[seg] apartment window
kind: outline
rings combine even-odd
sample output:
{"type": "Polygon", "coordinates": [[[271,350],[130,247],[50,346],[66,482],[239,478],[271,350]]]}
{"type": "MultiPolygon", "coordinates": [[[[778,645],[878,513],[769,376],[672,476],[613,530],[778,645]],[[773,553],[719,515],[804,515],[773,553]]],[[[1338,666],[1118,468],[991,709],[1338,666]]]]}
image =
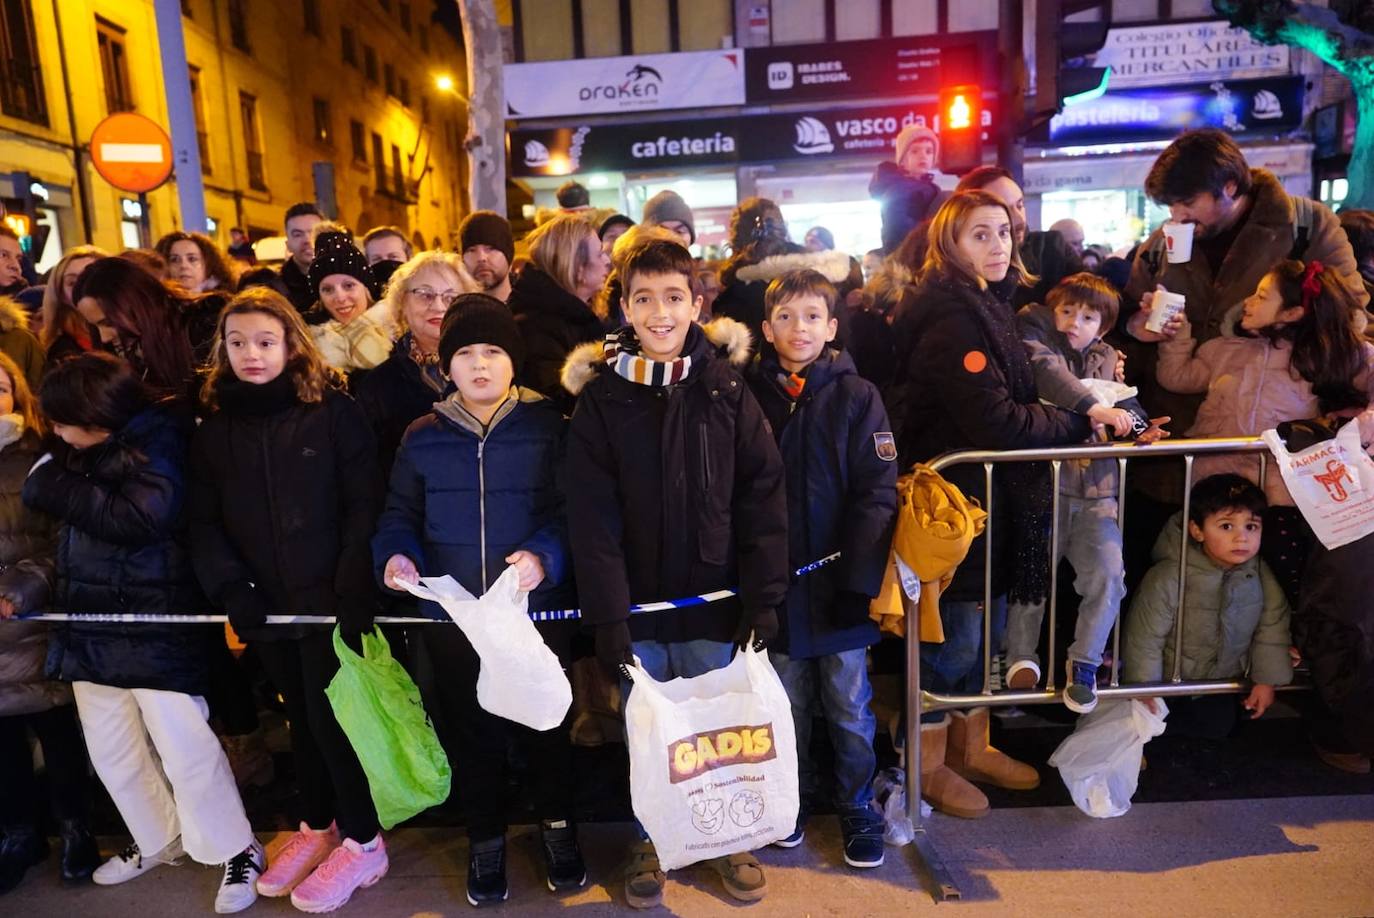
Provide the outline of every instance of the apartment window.
{"type": "Polygon", "coordinates": [[[375,50],[370,46],[364,45],[364,73],[367,81],[375,84],[378,80],[378,64],[375,50]]]}
{"type": "Polygon", "coordinates": [[[350,120],[350,136],[353,161],[359,163],[367,163],[367,151],[364,127],[362,123],[355,120],[350,120]]]}
{"type": "Polygon", "coordinates": [[[9,65],[0,67],[0,111],[9,116],[44,125],[48,124],[39,57],[37,51],[30,8],[28,0],[3,0],[0,17],[0,52],[9,65]]]}
{"type": "Polygon", "coordinates": [[[384,85],[387,95],[392,96],[396,96],[396,76],[394,66],[388,62],[383,68],[384,76],[384,85]]]}
{"type": "Polygon", "coordinates": [[[196,129],[201,170],[203,176],[212,174],[208,136],[205,120],[200,80],[202,75],[199,67],[189,66],[189,83],[196,129]]]}
{"type": "Polygon", "coordinates": [[[333,144],[329,101],[315,96],[313,104],[314,138],[317,143],[328,146],[333,144]]]}
{"type": "Polygon", "coordinates": [[[429,53],[430,49],[429,42],[429,32],[427,26],[421,25],[417,28],[420,50],[425,53],[429,53]]]}
{"type": "Polygon", "coordinates": [[[375,185],[377,193],[386,193],[387,187],[387,173],[383,142],[380,134],[375,133],[371,135],[375,185]]]}
{"type": "Polygon", "coordinates": [[[358,62],[355,34],[352,28],[343,25],[341,29],[341,37],[342,59],[345,64],[357,68],[358,62]]]}
{"type": "Polygon", "coordinates": [[[404,178],[402,171],[402,157],[399,145],[391,144],[391,152],[393,176],[393,187],[394,193],[397,198],[404,198],[405,194],[404,178]]]}
{"type": "Polygon", "coordinates": [[[248,0],[228,0],[228,13],[231,42],[235,48],[245,53],[251,53],[251,46],[248,33],[248,0]]]}
{"type": "Polygon", "coordinates": [[[322,37],[322,30],[319,0],[303,0],[304,29],[307,33],[316,37],[322,37]]]}
{"type": "Polygon", "coordinates": [[[134,107],[128,70],[125,31],[109,22],[97,18],[97,39],[108,112],[132,111],[134,107]]]}
{"type": "Polygon", "coordinates": [[[400,2],[398,5],[398,17],[402,28],[407,34],[411,33],[412,26],[411,13],[411,5],[407,2],[400,2]]]}
{"type": "Polygon", "coordinates": [[[401,77],[399,80],[399,92],[398,97],[403,106],[409,107],[411,103],[410,90],[410,85],[407,78],[401,77]]]}
{"type": "Polygon", "coordinates": [[[187,18],[193,18],[193,10],[190,0],[181,0],[180,6],[183,16],[187,18]]]}
{"type": "Polygon", "coordinates": [[[249,187],[255,190],[266,191],[267,187],[265,180],[263,154],[257,112],[257,101],[255,96],[240,91],[239,95],[241,120],[246,156],[246,161],[249,187]]]}

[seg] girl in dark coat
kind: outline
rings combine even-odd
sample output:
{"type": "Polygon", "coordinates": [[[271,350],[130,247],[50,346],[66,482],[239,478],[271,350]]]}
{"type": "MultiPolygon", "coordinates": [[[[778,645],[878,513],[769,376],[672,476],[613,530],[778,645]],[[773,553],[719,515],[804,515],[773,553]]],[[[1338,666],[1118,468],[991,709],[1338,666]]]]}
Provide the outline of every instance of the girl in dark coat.
{"type": "MultiPolygon", "coordinates": [[[[0,893],[16,887],[28,867],[45,858],[48,852],[39,811],[40,800],[28,739],[30,729],[42,744],[53,813],[58,820],[62,842],[61,874],[67,882],[87,879],[99,864],[99,850],[86,825],[90,801],[85,748],[79,732],[70,686],[44,677],[49,628],[43,623],[8,620],[0,624],[0,788],[0,823],[5,834],[0,846],[0,893]]],[[[24,481],[40,452],[41,421],[34,398],[13,360],[0,353],[0,621],[45,608],[52,589],[56,527],[51,517],[28,510],[20,500],[24,481]]]]}
{"type": "MultiPolygon", "coordinates": [[[[921,283],[897,339],[911,342],[904,364],[908,383],[899,451],[904,466],[960,449],[1007,450],[1083,442],[1091,432],[1086,417],[1039,403],[1029,358],[1018,336],[1008,294],[1025,277],[1012,238],[1012,216],[1004,204],[982,191],[954,194],[933,219],[921,283]]],[[[959,776],[1021,790],[1038,785],[1036,770],[1008,758],[988,745],[988,711],[983,708],[955,715],[952,724],[942,715],[927,715],[921,767],[932,804],[956,816],[978,816],[987,811],[987,799],[959,776]],[[947,746],[946,759],[955,773],[940,769],[927,751],[947,746]]],[[[1043,593],[1048,567],[1048,513],[1051,496],[1043,466],[997,466],[998,523],[993,524],[994,553],[1000,560],[993,571],[992,598],[999,608],[1011,585],[1014,596],[1043,593]],[[1009,586],[1004,573],[1013,569],[1020,580],[1009,586]]],[[[945,642],[922,647],[922,686],[937,692],[980,692],[984,544],[977,539],[940,600],[945,642]]],[[[963,465],[946,472],[947,479],[986,506],[982,469],[963,465]]],[[[992,636],[999,646],[1005,616],[992,636]]]]}
{"type": "Polygon", "coordinates": [[[67,360],[50,371],[41,388],[41,407],[66,447],[38,459],[22,490],[25,504],[62,521],[57,550],[57,607],[78,620],[54,628],[48,662],[49,676],[71,682],[91,758],[135,842],[95,871],[93,879],[100,885],[118,884],[187,854],[199,863],[227,865],[215,907],[222,912],[242,910],[256,898],[255,880],[266,860],[247,820],[224,752],[207,723],[206,689],[209,645],[205,629],[169,624],[120,624],[80,621],[84,613],[177,614],[200,608],[201,600],[185,549],[184,477],[187,431],[176,415],[155,402],[129,365],[110,354],[88,353],[67,360]]]}
{"type": "MultiPolygon", "coordinates": [[[[511,385],[522,365],[524,343],[504,304],[488,295],[475,293],[457,298],[445,316],[438,352],[456,390],[410,427],[396,456],[386,505],[372,543],[375,566],[386,587],[398,589],[398,581],[415,582],[419,574],[451,576],[475,597],[483,595],[509,565],[520,571],[520,588],[531,592],[531,609],[563,608],[571,600],[562,495],[556,479],[563,453],[565,421],[553,403],[531,390],[511,385]]],[[[550,890],[578,889],[587,879],[571,819],[571,750],[567,724],[538,734],[483,711],[475,699],[479,662],[470,642],[457,627],[429,626],[419,632],[435,668],[443,674],[436,687],[444,720],[455,728],[450,751],[471,845],[466,895],[474,906],[506,899],[504,790],[507,737],[514,735],[526,746],[550,890]]],[[[565,660],[567,635],[551,633],[559,625],[543,625],[544,637],[565,660]]],[[[424,602],[420,611],[442,621],[448,617],[435,603],[424,602]]]]}
{"type": "Polygon", "coordinates": [[[370,574],[369,542],[381,497],[374,438],[361,411],[341,389],[342,381],[315,350],[301,317],[284,297],[262,286],[236,295],[221,316],[212,366],[202,396],[211,413],[196,433],[192,447],[191,542],[197,575],[212,603],[226,611],[236,632],[254,647],[286,704],[305,819],[258,884],[263,895],[284,896],[309,912],[340,907],[359,886],[373,885],[387,870],[388,862],[366,777],[324,694],[339,666],[329,629],[291,626],[263,627],[268,613],[335,614],[345,640],[356,645],[362,632],[370,631],[377,598],[370,574]]]}

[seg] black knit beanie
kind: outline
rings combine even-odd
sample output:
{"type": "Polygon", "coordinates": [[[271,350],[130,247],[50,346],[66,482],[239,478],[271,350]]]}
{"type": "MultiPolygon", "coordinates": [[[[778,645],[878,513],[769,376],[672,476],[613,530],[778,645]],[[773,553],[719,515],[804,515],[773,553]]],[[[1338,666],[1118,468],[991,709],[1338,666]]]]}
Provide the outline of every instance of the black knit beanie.
{"type": "Polygon", "coordinates": [[[514,260],[514,241],[511,228],[508,221],[496,212],[483,210],[471,213],[462,222],[459,229],[460,241],[460,255],[474,245],[485,245],[503,252],[509,265],[514,260]]]}
{"type": "Polygon", "coordinates": [[[446,312],[442,323],[438,351],[441,368],[447,373],[452,357],[460,348],[475,344],[493,344],[503,349],[509,356],[517,378],[524,362],[525,348],[522,336],[513,316],[506,304],[488,295],[480,293],[467,293],[456,298],[446,312]]]}
{"type": "Polygon", "coordinates": [[[307,273],[312,295],[318,302],[320,283],[330,275],[347,275],[355,278],[371,291],[373,287],[373,278],[365,256],[350,240],[345,234],[337,232],[323,232],[315,241],[315,257],[307,273]]]}

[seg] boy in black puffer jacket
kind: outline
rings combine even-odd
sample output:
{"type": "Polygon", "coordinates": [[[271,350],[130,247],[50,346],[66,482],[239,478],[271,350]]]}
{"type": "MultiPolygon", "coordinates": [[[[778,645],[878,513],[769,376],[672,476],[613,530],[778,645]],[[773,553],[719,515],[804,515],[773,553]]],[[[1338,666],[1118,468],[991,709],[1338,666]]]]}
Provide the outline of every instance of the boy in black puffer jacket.
{"type": "MultiPolygon", "coordinates": [[[[808,754],[812,720],[820,710],[835,748],[834,797],[841,820],[845,862],[854,867],[877,867],[883,863],[883,819],[872,808],[872,780],[876,766],[873,744],[876,722],[869,708],[872,692],[867,673],[867,647],[879,641],[878,627],[868,616],[869,602],[881,588],[896,508],[896,446],[878,389],[858,375],[849,354],[826,347],[837,332],[835,287],[820,273],[801,269],[773,280],[766,291],[763,333],[775,352],[757,359],[748,380],[776,435],[786,471],[789,518],[790,567],[795,570],[839,549],[840,560],[794,581],[789,589],[772,658],[791,699],[804,793],[820,782],[808,754]]],[[[804,816],[799,816],[795,832],[777,845],[791,848],[803,841],[804,816]]]]}
{"type": "MultiPolygon", "coordinates": [[[[691,296],[692,257],[679,243],[652,238],[625,258],[623,304],[631,322],[601,343],[585,344],[571,353],[561,375],[564,387],[579,397],[570,426],[567,473],[577,486],[568,492],[569,529],[584,621],[596,627],[597,656],[611,669],[630,662],[632,652],[655,681],[698,676],[726,665],[751,632],[764,643],[778,634],[777,612],[787,589],[786,499],[781,462],[765,417],[734,365],[749,359],[749,335],[739,323],[721,319],[704,328],[696,324],[702,298],[691,296]],[[738,597],[630,618],[630,605],[737,589],[738,597]],[[716,350],[728,346],[728,361],[716,350]]],[[[651,842],[644,840],[634,849],[626,875],[626,896],[631,906],[645,908],[661,903],[664,875],[651,842]]],[[[749,854],[710,860],[733,897],[749,901],[760,899],[766,890],[762,869],[749,854]]]]}

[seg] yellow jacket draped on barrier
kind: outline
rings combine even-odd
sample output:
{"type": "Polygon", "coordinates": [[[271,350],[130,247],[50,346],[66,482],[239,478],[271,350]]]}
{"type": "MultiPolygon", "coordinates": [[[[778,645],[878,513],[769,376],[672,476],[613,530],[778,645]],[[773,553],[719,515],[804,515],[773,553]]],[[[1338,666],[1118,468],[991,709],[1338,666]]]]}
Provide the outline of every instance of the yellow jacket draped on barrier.
{"type": "Polygon", "coordinates": [[[917,463],[911,473],[899,479],[897,522],[887,569],[879,594],[870,605],[870,617],[878,622],[883,631],[900,636],[906,631],[904,594],[895,562],[898,557],[913,571],[921,583],[919,602],[919,639],[924,642],[944,642],[938,603],[940,594],[952,580],[955,570],[965,558],[974,539],[983,532],[987,516],[975,499],[970,499],[927,465],[917,463]]]}

